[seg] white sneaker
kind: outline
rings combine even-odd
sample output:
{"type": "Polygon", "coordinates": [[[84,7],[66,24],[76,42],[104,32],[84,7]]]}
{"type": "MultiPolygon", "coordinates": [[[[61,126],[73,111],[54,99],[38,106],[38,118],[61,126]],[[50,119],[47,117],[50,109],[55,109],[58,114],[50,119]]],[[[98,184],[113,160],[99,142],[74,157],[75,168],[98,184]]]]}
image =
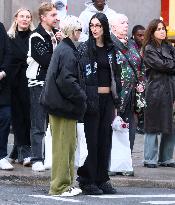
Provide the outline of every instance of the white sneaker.
{"type": "Polygon", "coordinates": [[[14,167],[10,164],[6,158],[4,158],[0,160],[0,169],[3,170],[9,170],[9,171],[14,169],[14,167]]]}
{"type": "Polygon", "coordinates": [[[45,170],[51,170],[52,166],[51,168],[51,165],[44,163],[45,170]]]}
{"type": "Polygon", "coordinates": [[[25,158],[24,158],[23,162],[23,166],[27,166],[31,165],[31,158],[29,157],[25,158]]]}
{"type": "Polygon", "coordinates": [[[39,161],[40,162],[35,162],[32,166],[32,170],[37,172],[41,172],[45,171],[45,169],[43,163],[39,161]]]}
{"type": "Polygon", "coordinates": [[[68,191],[64,192],[58,196],[65,197],[70,197],[78,195],[82,193],[82,190],[78,188],[74,187],[71,187],[68,191]]]}

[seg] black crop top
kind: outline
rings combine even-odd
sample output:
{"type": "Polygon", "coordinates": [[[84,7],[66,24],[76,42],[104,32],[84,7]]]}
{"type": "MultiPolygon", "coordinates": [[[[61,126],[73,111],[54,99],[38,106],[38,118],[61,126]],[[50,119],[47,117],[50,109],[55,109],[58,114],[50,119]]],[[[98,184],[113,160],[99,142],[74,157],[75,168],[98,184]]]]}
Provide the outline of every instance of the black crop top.
{"type": "Polygon", "coordinates": [[[111,85],[111,74],[109,62],[108,57],[107,51],[105,47],[97,47],[97,60],[96,58],[97,64],[97,71],[98,83],[98,87],[110,87],[111,85]]]}

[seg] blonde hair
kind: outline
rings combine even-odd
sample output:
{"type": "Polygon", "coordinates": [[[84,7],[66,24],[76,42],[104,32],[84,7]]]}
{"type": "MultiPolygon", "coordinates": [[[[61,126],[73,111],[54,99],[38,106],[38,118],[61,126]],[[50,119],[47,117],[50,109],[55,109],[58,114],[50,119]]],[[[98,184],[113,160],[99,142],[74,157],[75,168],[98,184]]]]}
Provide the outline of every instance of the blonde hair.
{"type": "Polygon", "coordinates": [[[10,38],[15,38],[16,37],[16,33],[17,27],[16,19],[19,13],[19,12],[24,11],[28,11],[30,13],[31,17],[31,22],[29,26],[29,29],[32,31],[35,29],[32,18],[32,14],[29,9],[24,8],[20,8],[19,11],[18,9],[14,16],[14,19],[10,28],[7,33],[10,38]]]}
{"type": "Polygon", "coordinates": [[[38,10],[38,13],[40,21],[41,21],[41,16],[46,14],[47,12],[52,11],[53,8],[57,9],[56,8],[55,4],[47,2],[43,2],[43,4],[42,2],[38,10]]]}
{"type": "Polygon", "coordinates": [[[60,27],[62,34],[63,38],[70,37],[75,30],[80,29],[82,28],[81,24],[78,18],[78,17],[70,15],[67,15],[64,19],[60,21],[60,27]]]}

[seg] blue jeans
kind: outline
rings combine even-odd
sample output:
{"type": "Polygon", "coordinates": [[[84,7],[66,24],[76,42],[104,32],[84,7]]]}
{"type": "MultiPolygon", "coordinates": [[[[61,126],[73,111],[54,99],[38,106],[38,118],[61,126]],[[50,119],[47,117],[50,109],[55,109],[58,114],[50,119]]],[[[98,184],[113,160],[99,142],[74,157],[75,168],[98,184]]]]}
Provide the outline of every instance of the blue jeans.
{"type": "Polygon", "coordinates": [[[42,87],[40,86],[33,86],[35,87],[30,87],[30,100],[31,106],[30,110],[31,124],[30,136],[31,138],[31,145],[32,157],[31,161],[35,162],[38,161],[42,161],[43,156],[42,147],[42,141],[45,135],[46,127],[46,120],[47,116],[46,111],[41,104],[40,106],[39,99],[42,89],[42,87]]]}
{"type": "Polygon", "coordinates": [[[11,107],[9,106],[0,106],[0,159],[2,159],[7,156],[7,149],[8,137],[10,130],[11,114],[11,107]]]}
{"type": "Polygon", "coordinates": [[[144,152],[144,163],[147,164],[155,164],[159,163],[160,164],[168,164],[174,162],[173,158],[173,154],[175,142],[175,136],[174,134],[170,135],[167,135],[161,134],[161,140],[159,148],[158,147],[158,134],[149,134],[145,133],[144,152]]]}

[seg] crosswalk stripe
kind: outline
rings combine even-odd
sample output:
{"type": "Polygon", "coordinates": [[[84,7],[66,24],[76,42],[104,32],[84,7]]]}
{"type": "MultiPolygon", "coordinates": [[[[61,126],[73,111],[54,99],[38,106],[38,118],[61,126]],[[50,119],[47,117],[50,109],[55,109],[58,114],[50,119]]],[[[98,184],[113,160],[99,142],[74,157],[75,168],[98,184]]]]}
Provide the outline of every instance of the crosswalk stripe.
{"type": "Polygon", "coordinates": [[[117,199],[124,198],[175,198],[175,194],[168,194],[164,195],[101,195],[97,196],[93,195],[87,195],[90,197],[97,198],[101,198],[106,199],[104,198],[108,199],[117,198],[115,199],[119,198],[117,199]]]}
{"type": "Polygon", "coordinates": [[[78,200],[71,199],[60,197],[54,197],[56,196],[52,197],[54,196],[39,195],[30,195],[28,196],[38,198],[47,199],[51,199],[59,201],[70,202],[75,203],[79,203],[82,201],[78,200]]]}
{"type": "Polygon", "coordinates": [[[146,202],[142,202],[140,203],[146,204],[159,205],[166,205],[175,204],[175,201],[150,201],[146,202]]]}

